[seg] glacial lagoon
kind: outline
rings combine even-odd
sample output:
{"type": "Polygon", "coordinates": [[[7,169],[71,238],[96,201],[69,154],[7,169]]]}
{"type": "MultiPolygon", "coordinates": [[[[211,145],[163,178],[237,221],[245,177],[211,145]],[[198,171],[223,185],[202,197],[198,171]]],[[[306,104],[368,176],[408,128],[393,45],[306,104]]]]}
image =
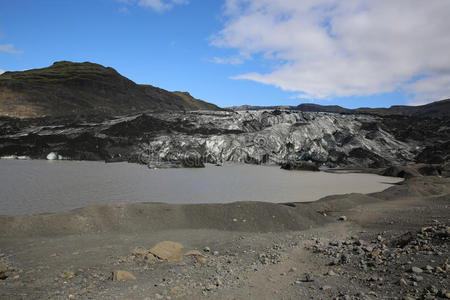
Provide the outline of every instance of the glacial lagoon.
{"type": "Polygon", "coordinates": [[[383,190],[394,184],[403,180],[399,178],[385,177],[372,174],[315,172],[303,171],[285,171],[276,166],[265,166],[233,164],[221,166],[208,165],[201,169],[150,169],[143,165],[124,163],[112,163],[77,161],[11,160],[0,160],[0,215],[17,215],[45,213],[63,211],[96,204],[126,202],[161,202],[177,204],[212,203],[226,203],[238,201],[260,201],[281,203],[314,201],[328,195],[350,193],[369,193],[383,190]]]}

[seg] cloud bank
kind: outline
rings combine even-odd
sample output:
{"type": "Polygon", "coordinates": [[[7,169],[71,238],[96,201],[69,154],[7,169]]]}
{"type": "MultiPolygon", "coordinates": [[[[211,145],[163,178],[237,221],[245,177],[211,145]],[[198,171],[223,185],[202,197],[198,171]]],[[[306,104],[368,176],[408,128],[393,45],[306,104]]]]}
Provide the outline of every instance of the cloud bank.
{"type": "Polygon", "coordinates": [[[425,1],[421,0],[301,0],[225,0],[224,13],[226,20],[224,27],[213,39],[212,44],[218,47],[235,48],[242,59],[255,56],[276,62],[278,66],[266,73],[255,72],[238,75],[234,79],[245,79],[276,86],[284,90],[298,92],[300,97],[307,99],[324,99],[336,97],[371,95],[399,90],[412,96],[411,104],[418,104],[450,97],[450,35],[448,31],[450,27],[450,1],[446,0],[425,1]]]}

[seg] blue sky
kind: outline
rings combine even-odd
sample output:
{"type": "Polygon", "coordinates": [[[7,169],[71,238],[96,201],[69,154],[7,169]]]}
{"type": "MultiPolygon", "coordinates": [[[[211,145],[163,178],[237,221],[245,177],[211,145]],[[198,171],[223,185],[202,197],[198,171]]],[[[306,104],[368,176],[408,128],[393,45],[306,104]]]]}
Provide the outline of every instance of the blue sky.
{"type": "MultiPolygon", "coordinates": [[[[447,49],[450,44],[448,36],[432,27],[417,35],[406,34],[401,31],[387,37],[384,29],[369,22],[380,19],[380,9],[389,29],[399,18],[390,18],[390,10],[389,1],[382,1],[384,6],[357,8],[330,0],[306,1],[232,0],[36,0],[0,0],[0,70],[11,71],[45,67],[58,60],[88,61],[110,66],[137,83],[150,84],[169,90],[189,91],[193,96],[224,106],[248,104],[255,105],[295,105],[305,102],[352,107],[378,107],[402,104],[419,104],[450,97],[450,62],[448,54],[434,51],[432,46],[439,45],[447,49]],[[368,18],[358,32],[351,22],[360,22],[362,14],[368,18]],[[416,46],[425,35],[430,46],[416,46]],[[437,63],[430,62],[429,57],[434,57],[437,63]],[[371,39],[363,40],[367,34],[371,39]]],[[[405,12],[406,16],[426,20],[431,17],[437,22],[448,22],[446,16],[449,11],[448,1],[435,0],[441,7],[424,11],[419,0],[417,9],[405,12]]],[[[414,30],[416,24],[401,24],[408,31],[414,30]]]]}

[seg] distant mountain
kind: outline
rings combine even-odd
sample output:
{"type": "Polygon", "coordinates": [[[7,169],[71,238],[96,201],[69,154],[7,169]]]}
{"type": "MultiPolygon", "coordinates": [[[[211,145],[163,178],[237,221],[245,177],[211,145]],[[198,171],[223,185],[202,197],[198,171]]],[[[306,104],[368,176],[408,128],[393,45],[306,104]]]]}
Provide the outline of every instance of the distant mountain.
{"type": "Polygon", "coordinates": [[[254,106],[246,105],[229,107],[229,109],[237,111],[248,110],[271,110],[280,109],[311,112],[322,112],[348,114],[366,114],[382,116],[401,116],[424,117],[445,118],[450,116],[450,99],[446,99],[419,106],[392,106],[388,108],[367,108],[347,109],[337,105],[331,106],[326,106],[315,104],[307,103],[296,106],[254,106]]]}
{"type": "Polygon", "coordinates": [[[432,117],[441,118],[450,117],[450,99],[444,99],[446,100],[436,101],[425,105],[415,106],[392,106],[388,108],[359,108],[354,111],[363,113],[379,115],[385,116],[388,115],[399,115],[403,116],[424,117],[432,117]]]}
{"type": "Polygon", "coordinates": [[[171,92],[149,85],[139,85],[121,75],[112,68],[88,62],[80,63],[63,61],[54,63],[51,67],[15,72],[6,72],[0,75],[0,115],[20,118],[82,114],[92,114],[115,115],[146,111],[220,110],[219,106],[193,98],[189,93],[171,92]]]}

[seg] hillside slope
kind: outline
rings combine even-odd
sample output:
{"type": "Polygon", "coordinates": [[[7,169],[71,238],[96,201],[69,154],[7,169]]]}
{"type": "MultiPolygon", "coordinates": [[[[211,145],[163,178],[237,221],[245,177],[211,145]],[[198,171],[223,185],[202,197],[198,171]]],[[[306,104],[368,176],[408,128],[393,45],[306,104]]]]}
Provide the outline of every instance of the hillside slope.
{"type": "Polygon", "coordinates": [[[149,85],[139,85],[121,75],[115,69],[88,62],[78,63],[63,61],[54,63],[51,67],[17,72],[6,72],[0,75],[0,115],[22,118],[82,114],[97,114],[112,115],[132,113],[150,110],[154,111],[205,110],[221,110],[215,105],[192,98],[187,99],[183,96],[149,85]]]}

